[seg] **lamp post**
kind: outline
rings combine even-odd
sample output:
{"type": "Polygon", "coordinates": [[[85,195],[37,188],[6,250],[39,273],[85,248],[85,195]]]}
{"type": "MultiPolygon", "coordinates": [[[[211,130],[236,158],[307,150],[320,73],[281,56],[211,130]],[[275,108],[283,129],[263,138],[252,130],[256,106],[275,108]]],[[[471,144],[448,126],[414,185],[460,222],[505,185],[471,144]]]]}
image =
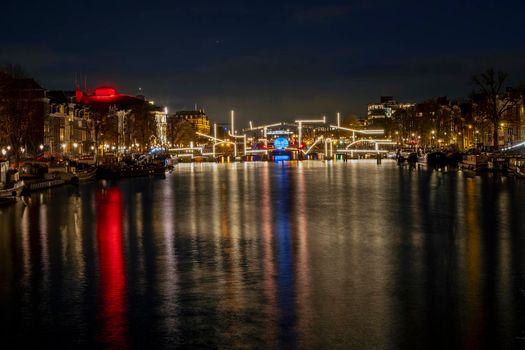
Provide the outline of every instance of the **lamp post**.
{"type": "Polygon", "coordinates": [[[302,138],[302,127],[303,123],[326,123],[326,118],[327,117],[323,116],[323,119],[311,120],[297,120],[294,122],[298,123],[298,148],[301,148],[302,138]]]}
{"type": "MultiPolygon", "coordinates": [[[[503,145],[504,147],[506,143],[505,140],[505,123],[503,122],[499,125],[501,126],[501,130],[503,141],[503,145]]],[[[497,141],[499,147],[499,138],[497,141]]]]}

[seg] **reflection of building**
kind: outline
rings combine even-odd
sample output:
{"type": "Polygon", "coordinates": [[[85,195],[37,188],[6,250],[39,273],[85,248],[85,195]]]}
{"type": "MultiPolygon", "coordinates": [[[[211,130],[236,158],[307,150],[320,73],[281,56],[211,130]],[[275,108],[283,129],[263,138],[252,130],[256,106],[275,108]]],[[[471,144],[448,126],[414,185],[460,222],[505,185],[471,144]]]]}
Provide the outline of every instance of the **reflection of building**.
{"type": "Polygon", "coordinates": [[[205,134],[210,134],[210,124],[208,116],[205,114],[204,110],[200,109],[199,110],[185,111],[180,111],[176,112],[175,117],[186,121],[194,127],[196,131],[205,134]]]}

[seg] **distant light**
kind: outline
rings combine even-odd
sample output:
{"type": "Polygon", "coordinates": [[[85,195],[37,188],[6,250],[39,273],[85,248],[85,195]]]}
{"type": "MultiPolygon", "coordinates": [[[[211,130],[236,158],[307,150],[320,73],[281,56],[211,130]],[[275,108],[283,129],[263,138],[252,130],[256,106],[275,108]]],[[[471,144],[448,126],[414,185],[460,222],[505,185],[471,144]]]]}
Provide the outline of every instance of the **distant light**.
{"type": "Polygon", "coordinates": [[[290,159],[289,155],[277,155],[275,156],[274,157],[274,161],[281,161],[288,160],[290,159]]]}
{"type": "Polygon", "coordinates": [[[289,145],[289,143],[287,139],[283,137],[279,137],[275,139],[274,144],[274,148],[277,149],[284,149],[288,147],[289,145]]]}
{"type": "Polygon", "coordinates": [[[95,95],[98,96],[113,96],[117,94],[117,90],[115,88],[111,87],[99,87],[95,89],[95,95]]]}

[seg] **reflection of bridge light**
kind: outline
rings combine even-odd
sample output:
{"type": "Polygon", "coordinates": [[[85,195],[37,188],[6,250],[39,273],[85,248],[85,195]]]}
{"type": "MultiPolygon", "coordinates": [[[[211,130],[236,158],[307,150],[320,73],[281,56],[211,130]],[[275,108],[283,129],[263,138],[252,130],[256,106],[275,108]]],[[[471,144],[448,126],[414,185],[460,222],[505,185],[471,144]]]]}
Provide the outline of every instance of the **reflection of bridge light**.
{"type": "Polygon", "coordinates": [[[290,156],[288,155],[278,155],[274,156],[274,161],[280,161],[289,160],[290,158],[290,156]]]}

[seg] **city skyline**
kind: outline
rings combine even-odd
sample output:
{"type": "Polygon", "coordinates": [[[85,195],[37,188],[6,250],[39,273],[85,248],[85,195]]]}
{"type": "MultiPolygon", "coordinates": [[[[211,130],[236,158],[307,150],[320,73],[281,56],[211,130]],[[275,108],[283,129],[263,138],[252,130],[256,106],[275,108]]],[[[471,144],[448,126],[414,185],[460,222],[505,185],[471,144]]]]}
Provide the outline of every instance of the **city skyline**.
{"type": "Polygon", "coordinates": [[[334,114],[338,111],[364,118],[367,104],[378,100],[380,95],[391,95],[401,101],[417,102],[433,96],[465,97],[474,89],[470,77],[492,67],[509,73],[509,85],[521,85],[525,79],[522,65],[525,49],[519,39],[521,32],[519,16],[525,6],[515,1],[479,1],[476,7],[445,0],[424,5],[413,1],[393,3],[378,1],[289,2],[284,4],[273,1],[245,4],[236,1],[218,5],[207,1],[188,4],[171,4],[130,2],[87,6],[58,1],[53,8],[47,3],[30,2],[24,14],[16,4],[8,4],[2,14],[1,28],[10,34],[1,39],[0,62],[19,64],[49,90],[73,90],[76,77],[87,76],[88,86],[111,85],[128,94],[141,93],[174,111],[193,108],[195,104],[204,109],[217,121],[227,121],[230,108],[238,111],[239,123],[254,120],[270,121],[334,114]]]}

